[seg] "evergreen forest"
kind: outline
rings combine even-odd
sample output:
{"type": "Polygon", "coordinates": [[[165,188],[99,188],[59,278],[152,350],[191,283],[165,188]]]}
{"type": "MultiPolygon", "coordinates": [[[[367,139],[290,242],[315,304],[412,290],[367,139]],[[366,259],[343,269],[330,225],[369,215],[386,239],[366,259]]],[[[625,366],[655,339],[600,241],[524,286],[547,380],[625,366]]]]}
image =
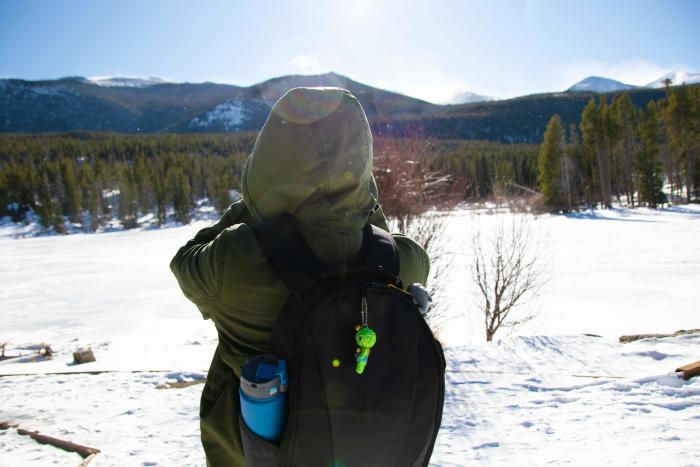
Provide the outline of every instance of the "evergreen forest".
{"type": "MultiPolygon", "coordinates": [[[[610,206],[614,203],[631,206],[647,205],[654,207],[670,202],[692,202],[700,200],[700,86],[667,87],[665,97],[650,101],[646,107],[637,107],[627,92],[591,98],[580,117],[580,124],[564,125],[560,116],[552,115],[541,144],[510,144],[498,142],[427,137],[420,130],[399,136],[376,136],[374,140],[375,172],[380,188],[380,200],[387,208],[401,205],[400,187],[415,183],[425,185],[413,193],[431,193],[435,196],[420,206],[429,206],[432,200],[470,201],[537,193],[547,210],[557,211],[610,206]]],[[[172,220],[189,223],[198,204],[205,202],[221,213],[232,201],[239,186],[242,169],[255,141],[255,132],[132,135],[109,133],[75,132],[60,134],[0,134],[0,217],[8,216],[15,222],[29,221],[34,215],[46,228],[63,234],[69,224],[86,231],[95,231],[117,222],[124,228],[137,227],[139,217],[152,214],[159,224],[172,220]]]]}

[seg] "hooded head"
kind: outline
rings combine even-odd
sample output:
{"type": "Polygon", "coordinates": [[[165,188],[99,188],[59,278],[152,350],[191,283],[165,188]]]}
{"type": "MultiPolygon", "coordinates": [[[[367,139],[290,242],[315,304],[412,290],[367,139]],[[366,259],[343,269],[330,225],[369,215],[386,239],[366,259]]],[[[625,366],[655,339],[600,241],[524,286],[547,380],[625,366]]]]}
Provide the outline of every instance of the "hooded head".
{"type": "Polygon", "coordinates": [[[376,203],[376,187],[372,175],[372,136],[365,114],[358,100],[349,91],[339,88],[295,88],[286,93],[274,106],[256,141],[253,151],[247,160],[242,179],[242,195],[254,218],[259,221],[287,212],[294,215],[302,226],[302,231],[317,255],[325,262],[334,263],[348,261],[360,248],[362,236],[361,230],[376,203]]]}

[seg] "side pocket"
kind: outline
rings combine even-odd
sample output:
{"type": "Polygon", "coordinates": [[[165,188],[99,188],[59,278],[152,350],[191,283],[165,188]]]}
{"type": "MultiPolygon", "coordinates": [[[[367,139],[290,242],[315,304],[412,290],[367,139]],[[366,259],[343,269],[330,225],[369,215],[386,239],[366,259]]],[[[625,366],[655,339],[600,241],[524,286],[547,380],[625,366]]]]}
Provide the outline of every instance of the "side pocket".
{"type": "Polygon", "coordinates": [[[245,458],[245,463],[247,467],[278,467],[279,455],[280,450],[278,446],[258,436],[249,429],[243,420],[239,415],[239,423],[241,435],[241,439],[245,458]]]}

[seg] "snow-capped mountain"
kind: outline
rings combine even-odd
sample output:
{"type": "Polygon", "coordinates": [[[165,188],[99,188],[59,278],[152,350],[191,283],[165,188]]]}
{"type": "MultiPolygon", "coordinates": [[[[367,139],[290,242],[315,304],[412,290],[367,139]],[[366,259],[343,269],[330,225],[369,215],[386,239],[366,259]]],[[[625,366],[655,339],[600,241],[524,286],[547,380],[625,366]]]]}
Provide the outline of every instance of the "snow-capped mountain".
{"type": "Polygon", "coordinates": [[[89,77],[87,81],[98,86],[109,87],[129,87],[138,88],[161,84],[165,84],[169,82],[158,77],[140,78],[118,77],[89,77]]]}
{"type": "Polygon", "coordinates": [[[472,92],[466,91],[462,91],[457,93],[451,98],[447,101],[444,102],[444,104],[452,104],[452,105],[473,103],[496,100],[493,97],[481,95],[472,92]]]}
{"type": "Polygon", "coordinates": [[[654,88],[664,88],[666,85],[666,80],[670,79],[672,85],[693,84],[700,83],[700,73],[690,73],[679,70],[674,70],[652,82],[647,84],[645,87],[654,88]]]}
{"type": "Polygon", "coordinates": [[[637,86],[627,84],[614,80],[602,77],[590,76],[578,82],[569,88],[566,92],[576,92],[583,91],[604,93],[605,92],[612,92],[637,88],[637,86]]]}
{"type": "Polygon", "coordinates": [[[586,78],[570,87],[567,92],[585,91],[602,93],[644,88],[660,89],[666,87],[666,79],[670,80],[672,86],[687,84],[687,85],[700,83],[700,73],[691,73],[680,70],[674,70],[643,86],[635,86],[611,79],[602,77],[592,76],[586,78]]]}

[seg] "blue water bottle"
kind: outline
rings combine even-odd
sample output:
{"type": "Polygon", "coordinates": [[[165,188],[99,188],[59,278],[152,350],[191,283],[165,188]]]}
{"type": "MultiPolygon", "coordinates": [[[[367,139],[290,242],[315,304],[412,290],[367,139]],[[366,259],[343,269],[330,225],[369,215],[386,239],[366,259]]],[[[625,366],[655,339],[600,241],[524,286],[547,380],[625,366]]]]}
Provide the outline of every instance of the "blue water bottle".
{"type": "Polygon", "coordinates": [[[286,394],[288,382],[287,380],[286,361],[271,355],[263,355],[250,358],[241,369],[240,392],[241,411],[243,419],[248,428],[257,435],[272,442],[278,441],[283,431],[286,420],[286,394]]]}

